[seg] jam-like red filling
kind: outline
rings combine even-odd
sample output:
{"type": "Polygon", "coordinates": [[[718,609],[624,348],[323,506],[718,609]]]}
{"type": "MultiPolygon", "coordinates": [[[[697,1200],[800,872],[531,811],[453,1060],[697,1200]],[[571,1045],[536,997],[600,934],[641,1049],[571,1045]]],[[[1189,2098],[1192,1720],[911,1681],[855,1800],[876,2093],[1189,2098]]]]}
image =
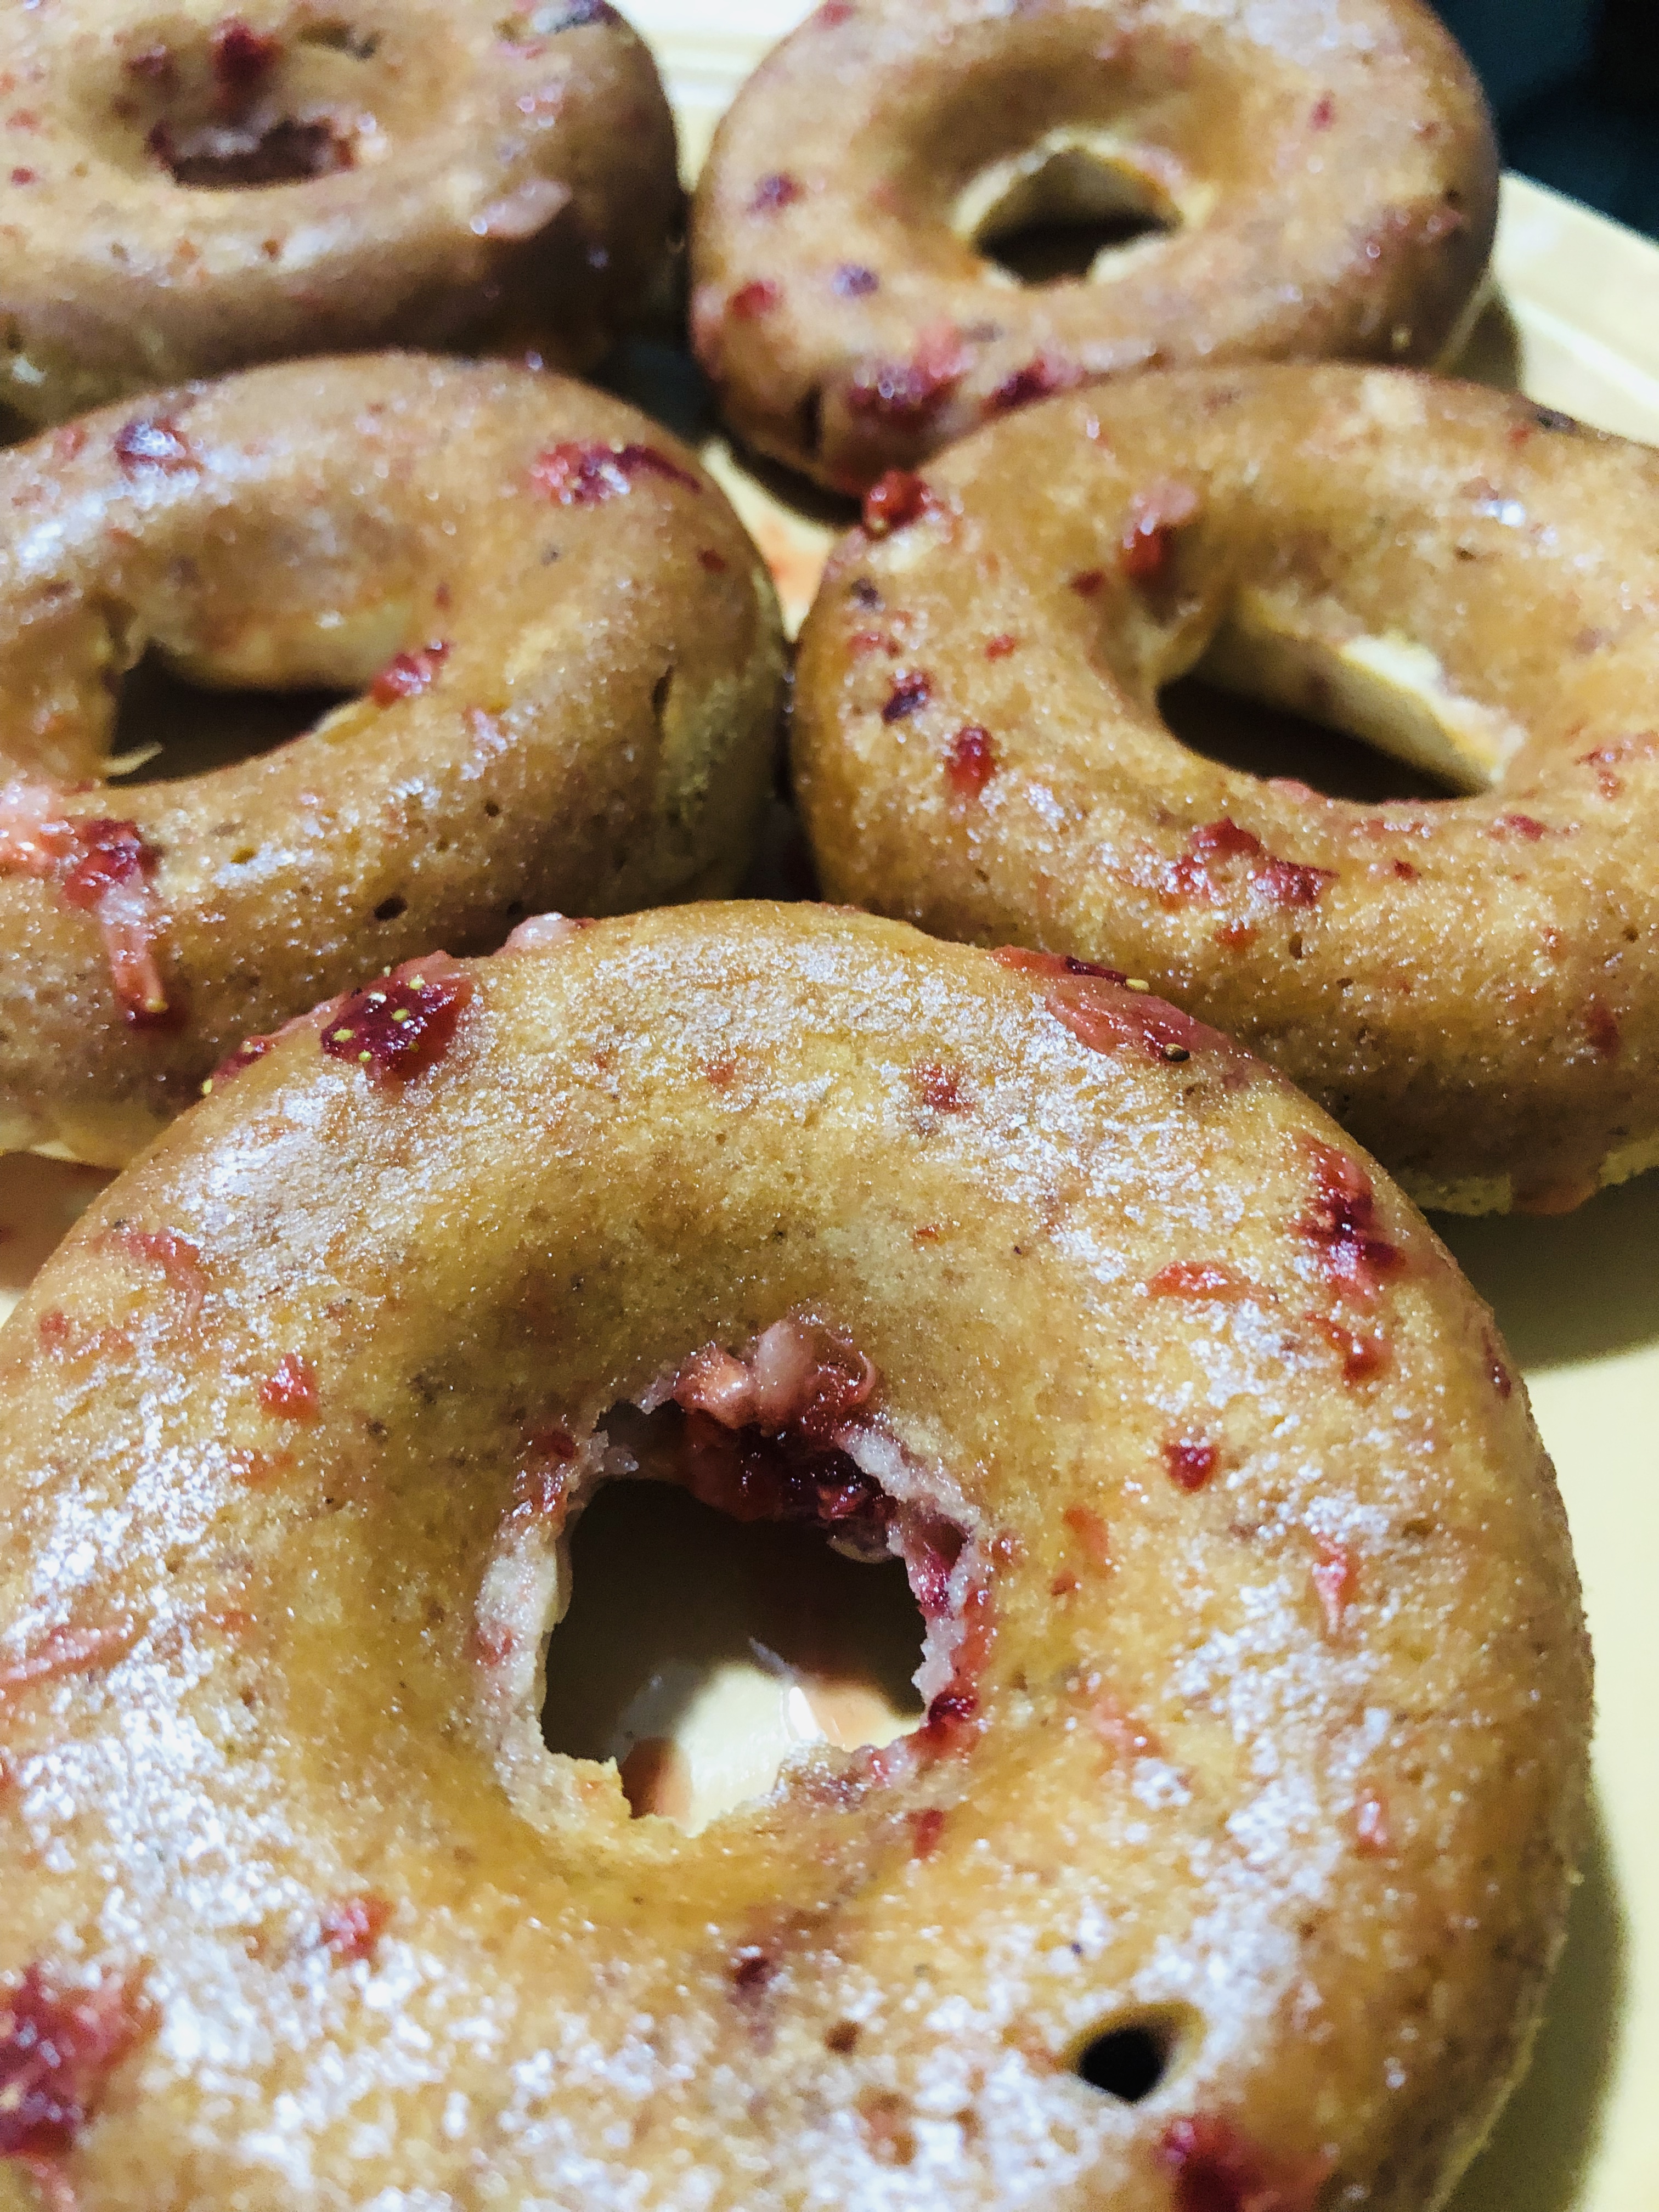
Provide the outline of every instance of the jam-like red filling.
{"type": "Polygon", "coordinates": [[[392,1917],[393,1908],[388,1900],[372,1893],[365,1893],[337,1899],[325,1909],[319,1922],[319,1939],[341,1965],[374,1959],[381,1934],[392,1917]]]}
{"type": "Polygon", "coordinates": [[[732,295],[727,304],[727,314],[734,320],[743,322],[757,320],[774,311],[781,303],[782,288],[773,279],[755,279],[738,288],[732,295]]]}
{"type": "Polygon", "coordinates": [[[377,704],[390,705],[406,698],[419,696],[430,689],[450,648],[447,641],[434,641],[423,647],[399,653],[376,675],[369,688],[369,696],[377,704]]]}
{"type": "Polygon", "coordinates": [[[1178,1064],[1189,1060],[1194,1053],[1221,1042],[1217,1035],[1182,1011],[1146,994],[1131,994],[1107,979],[1069,978],[1055,984],[1046,996],[1048,1010],[1084,1044],[1095,1050],[1136,1049],[1152,1059],[1178,1064]]]}
{"type": "Polygon", "coordinates": [[[923,332],[912,358],[905,362],[881,362],[860,365],[845,392],[847,407],[854,416],[873,418],[900,431],[920,432],[927,428],[965,375],[971,359],[955,325],[946,323],[923,332]]]}
{"type": "Polygon", "coordinates": [[[1013,410],[1032,402],[1072,388],[1083,380],[1084,372],[1077,364],[1044,351],[1000,383],[985,401],[983,410],[988,418],[1013,410]]]}
{"type": "Polygon", "coordinates": [[[321,1048],[326,1055],[360,1063],[380,1082],[404,1081],[437,1064],[449,1047],[461,1014],[475,994],[472,976],[443,953],[404,963],[378,982],[356,989],[337,1004],[322,1030],[321,1048]]]}
{"type": "MultiPolygon", "coordinates": [[[[984,1557],[966,1526],[939,1495],[944,1479],[932,1478],[891,1433],[879,1411],[880,1377],[847,1333],[799,1309],[735,1349],[713,1340],[659,1377],[637,1400],[618,1404],[585,1440],[562,1424],[529,1433],[498,1537],[497,1564],[522,1557],[542,1561],[597,1482],[621,1475],[672,1484],[741,1523],[779,1522],[819,1533],[837,1551],[872,1564],[898,1558],[927,1627],[916,1683],[927,1704],[921,1726],[880,1753],[866,1747],[844,1767],[802,1774],[799,1786],[846,1796],[914,1775],[920,1763],[967,1748],[980,1733],[981,1684],[995,1631],[988,1576],[991,1561],[1012,1555],[1006,1544],[984,1557]]],[[[473,1634],[477,1659],[489,1674],[522,1664],[537,1626],[516,1617],[506,1593],[524,1577],[490,1569],[473,1634]]],[[[654,1741],[627,1794],[646,1809],[661,1812],[653,1778],[672,1746],[654,1741]]]]}
{"type": "Polygon", "coordinates": [[[937,1063],[921,1063],[911,1071],[911,1082],[920,1103],[936,1113],[957,1114],[969,1111],[969,1102],[963,1094],[961,1072],[937,1063]]]}
{"type": "Polygon", "coordinates": [[[49,2157],[68,2152],[103,2100],[110,2075],[147,2031],[149,2022],[135,1986],[118,1977],[108,1976],[90,1989],[55,1989],[42,1966],[33,1963],[25,1970],[20,1984],[0,2002],[0,2157],[49,2157]]]}
{"type": "Polygon", "coordinates": [[[289,1421],[308,1422],[314,1420],[319,1410],[316,1372],[313,1364],[297,1352],[284,1352],[273,1372],[261,1382],[258,1392],[258,1402],[267,1411],[289,1421]]]}
{"type": "Polygon", "coordinates": [[[159,909],[149,880],[161,857],[131,822],[104,818],[75,821],[59,812],[60,794],[50,787],[15,782],[0,791],[0,872],[54,879],[66,904],[97,918],[118,1004],[128,1023],[143,1026],[167,1018],[170,1009],[155,954],[159,931],[159,909]]]}
{"type": "Polygon", "coordinates": [[[849,299],[870,296],[879,289],[880,281],[877,272],[866,265],[859,264],[843,264],[837,266],[831,278],[831,289],[838,297],[849,299]]]}
{"type": "Polygon", "coordinates": [[[1175,2180],[1174,2212],[1312,2212],[1323,2178],[1323,2167],[1317,2163],[1294,2175],[1275,2168],[1264,2152],[1230,2121],[1218,2116],[1199,2114],[1172,2120],[1164,2130],[1159,2143],[1160,2159],[1175,2180]]]}
{"type": "Polygon", "coordinates": [[[1622,1045],[1622,1033],[1617,1016],[1601,1000],[1592,998],[1588,1004],[1585,1015],[1585,1034],[1593,1048],[1601,1057],[1610,1060],[1619,1057],[1622,1045]]]}
{"type": "Polygon", "coordinates": [[[1148,1289],[1153,1296],[1181,1297],[1206,1302],[1239,1303],[1259,1294],[1249,1280],[1222,1263],[1204,1261],[1175,1261],[1160,1269],[1148,1282],[1148,1289]]]}
{"type": "Polygon", "coordinates": [[[750,201],[750,212],[762,215],[775,213],[796,204],[805,196],[805,189],[799,179],[787,173],[776,172],[763,175],[757,182],[750,201]]]}
{"type": "Polygon", "coordinates": [[[691,1357],[665,1384],[647,1425],[655,1433],[644,1446],[652,1473],[689,1488],[700,1500],[742,1521],[780,1521],[818,1528],[840,1548],[872,1560],[898,1553],[931,1635],[936,1635],[928,1711],[912,1742],[929,1756],[961,1749],[977,1734],[981,1680],[995,1631],[990,1592],[980,1571],[963,1568],[969,1540],[964,1528],[938,1510],[895,1497],[853,1454],[872,1436],[880,1382],[873,1367],[842,1334],[806,1316],[793,1316],[766,1330],[741,1354],[712,1343],[691,1357]]]}
{"type": "Polygon", "coordinates": [[[25,1689],[35,1684],[102,1670],[124,1657],[138,1638],[137,1624],[126,1620],[97,1626],[60,1622],[41,1632],[19,1651],[0,1658],[0,1691],[25,1689]]]}
{"type": "Polygon", "coordinates": [[[252,99],[279,59],[282,49],[278,39],[258,33],[240,17],[225,17],[216,27],[210,39],[210,65],[225,108],[239,113],[252,99]]]}
{"type": "Polygon", "coordinates": [[[1388,1370],[1393,1355],[1387,1340],[1380,1334],[1361,1334],[1332,1316],[1310,1313],[1309,1322],[1341,1358],[1344,1381],[1354,1384],[1370,1380],[1388,1370]]]}
{"type": "Polygon", "coordinates": [[[1407,1262],[1399,1248],[1378,1232],[1374,1187],[1357,1163],[1328,1145],[1310,1139],[1306,1147],[1315,1180],[1310,1208],[1297,1224],[1297,1230],[1319,1252],[1325,1271],[1335,1285],[1364,1295],[1375,1292],[1384,1280],[1403,1271],[1407,1262]]]}
{"type": "Polygon", "coordinates": [[[881,711],[883,722],[890,725],[910,718],[927,706],[933,698],[933,680],[927,672],[918,671],[902,674],[896,678],[889,697],[881,711]]]}
{"type": "Polygon", "coordinates": [[[865,495],[862,514],[863,527],[871,535],[879,537],[911,524],[937,508],[937,502],[924,477],[914,471],[894,470],[887,471],[865,495]]]}
{"type": "Polygon", "coordinates": [[[170,416],[135,417],[122,426],[113,439],[113,450],[123,471],[130,477],[150,473],[177,473],[195,469],[198,464],[193,447],[175,421],[170,416]]]}
{"type": "Polygon", "coordinates": [[[1387,1805],[1383,1799],[1372,1791],[1360,1796],[1355,1808],[1354,1822],[1357,1846],[1362,1856],[1381,1857],[1388,1856],[1393,1849],[1393,1838],[1387,1805]]]}
{"type": "Polygon", "coordinates": [[[557,503],[581,507],[596,506],[630,493],[639,477],[652,477],[698,493],[702,488],[696,477],[655,447],[637,442],[617,446],[598,441],[567,441],[544,451],[532,465],[531,476],[534,487],[557,503]]]}
{"type": "Polygon", "coordinates": [[[669,1395],[685,1418],[678,1462],[681,1480],[698,1499],[741,1522],[772,1521],[815,1526],[880,1553],[896,1510],[894,1501],[834,1441],[853,1414],[869,1402],[877,1382],[869,1363],[831,1332],[811,1325],[785,1322],[763,1333],[745,1360],[713,1344],[691,1357],[675,1380],[669,1395]]]}
{"type": "Polygon", "coordinates": [[[1318,1559],[1312,1570],[1312,1577],[1322,1609],[1327,1634],[1334,1639],[1341,1632],[1348,1604],[1358,1589],[1358,1571],[1352,1554],[1344,1545],[1321,1536],[1317,1540],[1318,1559]]]}
{"type": "Polygon", "coordinates": [[[951,743],[945,762],[945,779],[952,795],[965,801],[979,798],[996,770],[994,744],[989,732],[978,724],[968,724],[959,730],[951,743]]]}
{"type": "Polygon", "coordinates": [[[944,1809],[936,1806],[911,1810],[905,1817],[911,1834],[911,1856],[917,1860],[926,1860],[933,1855],[942,1838],[947,1816],[944,1809]]]}
{"type": "Polygon", "coordinates": [[[1192,1493],[1205,1488],[1218,1465],[1219,1453],[1216,1444],[1203,1438],[1184,1437],[1167,1439],[1163,1448],[1165,1465],[1171,1480],[1182,1489],[1192,1493]]]}
{"type": "Polygon", "coordinates": [[[123,1221],[99,1236],[99,1249],[118,1250],[142,1264],[160,1267],[170,1287],[180,1295],[186,1322],[195,1322],[206,1295],[207,1279],[198,1246],[169,1229],[147,1229],[123,1221]]]}
{"type": "Polygon", "coordinates": [[[1260,839],[1226,817],[1216,822],[1198,826],[1188,836],[1187,853],[1164,863],[1158,886],[1162,902],[1171,908],[1194,902],[1214,903],[1224,896],[1231,864],[1243,861],[1243,875],[1253,895],[1267,904],[1286,908],[1315,907],[1328,884],[1335,879],[1334,872],[1273,855],[1260,839]]]}
{"type": "Polygon", "coordinates": [[[1168,1064],[1182,1065],[1201,1052],[1221,1062],[1230,1088],[1249,1080],[1255,1064],[1232,1040],[1151,994],[1144,984],[1132,985],[1121,971],[1065,957],[1004,946],[992,956],[1004,967],[1054,979],[1045,996],[1046,1009],[1089,1048],[1107,1053],[1127,1048],[1168,1064]]]}
{"type": "Polygon", "coordinates": [[[1192,488],[1177,483],[1164,483],[1133,496],[1121,536],[1120,557],[1123,574],[1134,582],[1146,586],[1163,579],[1172,553],[1176,532],[1196,518],[1200,502],[1192,488]]]}
{"type": "Polygon", "coordinates": [[[1103,1516],[1092,1508],[1080,1504],[1073,1504],[1064,1510],[1061,1519],[1076,1540],[1078,1548],[1091,1567],[1103,1571],[1111,1565],[1109,1530],[1103,1516]]]}
{"type": "Polygon", "coordinates": [[[1030,951],[1023,947],[1007,946],[997,949],[992,955],[998,964],[1014,970],[1054,977],[1094,977],[1113,983],[1124,983],[1127,979],[1123,971],[1066,956],[1030,951]]]}

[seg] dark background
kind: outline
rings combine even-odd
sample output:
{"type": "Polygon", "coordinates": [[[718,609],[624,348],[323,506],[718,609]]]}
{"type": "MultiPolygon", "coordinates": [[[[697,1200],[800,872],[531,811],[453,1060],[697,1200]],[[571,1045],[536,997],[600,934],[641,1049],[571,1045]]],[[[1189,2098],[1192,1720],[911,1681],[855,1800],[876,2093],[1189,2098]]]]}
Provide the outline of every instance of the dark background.
{"type": "Polygon", "coordinates": [[[1474,60],[1498,114],[1506,164],[1654,235],[1659,235],[1659,0],[1439,0],[1440,13],[1474,60]]]}

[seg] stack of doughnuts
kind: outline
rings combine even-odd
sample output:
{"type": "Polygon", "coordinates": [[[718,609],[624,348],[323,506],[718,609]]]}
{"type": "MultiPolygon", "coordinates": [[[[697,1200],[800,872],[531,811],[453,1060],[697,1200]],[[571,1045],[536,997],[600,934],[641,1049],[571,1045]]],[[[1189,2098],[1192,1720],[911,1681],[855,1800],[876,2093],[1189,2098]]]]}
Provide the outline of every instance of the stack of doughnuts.
{"type": "Polygon", "coordinates": [[[690,236],[691,338],[736,432],[862,508],[830,563],[796,669],[793,787],[830,907],[738,899],[770,787],[787,664],[767,570],[711,474],[651,418],[578,382],[655,281],[677,201],[672,126],[647,52],[605,0],[538,7],[25,11],[0,43],[33,149],[14,173],[7,397],[38,434],[0,459],[0,1142],[124,1170],[45,1264],[0,1334],[0,2212],[483,2209],[1418,2212],[1443,2202],[1527,2058],[1581,1843],[1590,1685],[1579,1590],[1553,1473],[1494,1323],[1380,1159],[1440,1204],[1565,1206],[1655,1153],[1653,904],[1631,856],[1650,795],[1647,459],[1526,404],[1426,376],[1475,301],[1496,210],[1491,125],[1462,58],[1418,0],[827,0],[739,94],[699,188],[690,236]],[[578,1522],[603,1486],[625,1480],[902,1566],[922,1627],[917,1722],[884,1745],[814,1746],[696,1833],[543,1732],[578,1522]],[[1191,668],[1391,748],[1464,795],[1362,809],[1199,760],[1161,722],[1159,690],[1191,668]],[[120,684],[144,660],[204,687],[336,694],[314,727],[229,767],[127,784],[120,684]],[[1164,232],[1024,289],[988,252],[1012,227],[1121,212],[1164,232]]]}

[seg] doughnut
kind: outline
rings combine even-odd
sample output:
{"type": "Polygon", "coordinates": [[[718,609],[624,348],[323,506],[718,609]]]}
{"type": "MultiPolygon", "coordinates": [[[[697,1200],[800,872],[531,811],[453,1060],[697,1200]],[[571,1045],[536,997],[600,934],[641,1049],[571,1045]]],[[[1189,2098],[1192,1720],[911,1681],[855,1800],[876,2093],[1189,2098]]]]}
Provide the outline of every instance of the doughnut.
{"type": "Polygon", "coordinates": [[[837,489],[860,491],[996,416],[1049,393],[1153,367],[1328,356],[1430,364],[1454,342],[1485,268],[1496,224],[1498,161],[1492,125],[1473,70],[1430,8],[1414,0],[1060,0],[1036,8],[994,0],[829,0],[763,62],[723,120],[696,196],[692,229],[693,341],[730,422],[750,445],[837,489]],[[988,256],[995,236],[1029,223],[1127,215],[1155,234],[1097,256],[1085,275],[1024,286],[988,256]]]}
{"type": "Polygon", "coordinates": [[[838,550],[803,635],[793,738],[798,792],[825,892],[968,940],[1071,949],[1142,977],[1286,1072],[1376,1154],[1419,1202],[1457,1211],[1562,1210],[1659,1159],[1659,744],[1651,730],[1659,659],[1643,609],[1659,601],[1659,460],[1519,398],[1404,372],[1329,366],[1171,373],[1053,402],[977,435],[919,475],[895,471],[838,550]],[[1370,805],[1224,766],[1178,742],[1159,714],[1160,689],[1194,667],[1222,685],[1363,738],[1457,794],[1370,805]]]}
{"type": "Polygon", "coordinates": [[[611,912],[735,887],[769,787],[784,665],[771,583],[725,498],[684,449],[634,410],[585,387],[520,368],[390,355],[269,367],[92,415],[0,458],[0,1150],[43,1148],[118,1166],[194,1097],[222,1059],[362,975],[441,943],[456,955],[495,948],[525,915],[554,905],[611,912]],[[119,681],[147,650],[191,681],[233,690],[326,686],[356,695],[279,750],[138,788],[106,781],[119,681]]]}
{"type": "Polygon", "coordinates": [[[579,369],[596,361],[659,264],[678,204],[674,125],[648,51],[605,0],[561,0],[516,9],[507,0],[359,0],[338,14],[298,0],[249,0],[245,13],[171,0],[159,9],[127,0],[77,0],[75,7],[9,9],[0,26],[10,180],[0,239],[0,283],[6,300],[0,399],[36,426],[161,386],[275,359],[404,343],[443,348],[533,343],[550,363],[579,369]]]}
{"type": "Polygon", "coordinates": [[[1410,1204],[1286,1081],[1177,1009],[1080,960],[946,945],[880,919],[750,902],[590,924],[540,919],[491,960],[451,966],[448,1042],[413,1069],[325,1008],[173,1126],[88,1211],[0,1334],[0,1689],[8,1707],[0,1863],[10,1901],[0,2039],[0,2153],[92,2212],[530,2203],[589,2209],[1109,2206],[1123,2212],[1414,2212],[1439,2203],[1520,2062],[1563,1916],[1583,1784],[1589,1677],[1576,1579],[1552,1474],[1492,1320],[1410,1204]],[[564,1541],[600,1483],[678,1483],[739,1519],[793,1521],[858,1558],[902,1557],[923,1618],[922,1721],[884,1749],[812,1747],[700,1834],[628,1807],[616,1766],[550,1753],[538,1719],[570,1587],[564,1541]]]}

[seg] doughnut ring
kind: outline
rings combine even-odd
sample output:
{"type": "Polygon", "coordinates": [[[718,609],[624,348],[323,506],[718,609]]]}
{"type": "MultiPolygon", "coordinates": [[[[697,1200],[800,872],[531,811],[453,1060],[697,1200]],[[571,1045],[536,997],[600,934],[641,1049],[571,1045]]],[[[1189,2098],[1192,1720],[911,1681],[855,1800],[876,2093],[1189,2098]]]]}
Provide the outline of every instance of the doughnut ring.
{"type": "Polygon", "coordinates": [[[459,953],[497,946],[519,919],[553,904],[612,912],[736,886],[768,789],[784,670],[770,580],[722,495],[684,449],[635,410],[585,387],[520,368],[389,355],[274,366],[88,416],[0,459],[0,1149],[51,1147],[118,1166],[193,1097],[224,1055],[371,969],[441,942],[459,953]],[[359,694],[280,750],[179,780],[125,788],[105,782],[119,681],[148,647],[189,679],[226,689],[336,688],[359,694]]]}
{"type": "Polygon", "coordinates": [[[673,123],[648,50],[604,0],[557,0],[515,10],[503,0],[357,0],[343,16],[292,0],[252,0],[245,14],[182,0],[149,9],[125,0],[77,0],[73,9],[7,11],[0,33],[11,162],[0,246],[0,285],[6,299],[0,398],[36,425],[158,386],[274,359],[405,343],[444,349],[530,343],[558,366],[581,368],[597,359],[657,268],[678,202],[673,123]]]}
{"type": "Polygon", "coordinates": [[[1431,364],[1455,341],[1486,266],[1495,228],[1498,168],[1493,131],[1474,73],[1430,8],[1412,0],[1066,0],[1034,9],[972,0],[829,0],[762,64],[722,122],[695,200],[692,234],[693,340],[731,422],[751,445],[839,490],[860,490],[1000,415],[1053,392],[1153,367],[1325,356],[1431,364]],[[995,238],[1030,222],[1127,215],[1162,233],[1099,254],[1085,275],[1023,288],[988,255],[995,238]]]}
{"type": "Polygon", "coordinates": [[[1488,1316],[1416,1212],[1291,1085],[1179,1011],[1076,960],[942,945],[873,917],[759,903],[528,927],[496,958],[440,971],[447,1041],[413,1068],[361,1000],[321,1011],[167,1132],[73,1231],[0,1335],[0,1690],[7,1702],[0,2150],[102,2212],[486,2202],[663,2211],[845,2206],[1416,2211],[1440,2202],[1520,2061],[1561,1924],[1583,1783],[1589,1677],[1574,1571],[1551,1471],[1488,1316]],[[814,1748],[701,1835],[628,1810],[616,1768],[550,1753],[538,1720],[569,1586],[565,1537],[601,1479],[679,1480],[744,1516],[797,1519],[855,1552],[902,1556],[926,1622],[921,1725],[883,1751],[814,1748]]]}
{"type": "Polygon", "coordinates": [[[1659,744],[1651,730],[1659,654],[1640,609],[1658,597],[1659,460],[1517,397],[1399,372],[1328,367],[1176,374],[1057,400],[878,488],[835,561],[804,635],[793,729],[799,793],[826,892],[971,940],[1069,948],[1125,969],[1242,1039],[1310,1092],[1424,1202],[1460,1211],[1562,1210],[1659,1159],[1659,744]],[[1313,715],[1437,775],[1463,796],[1365,806],[1222,767],[1176,741],[1158,712],[1160,688],[1194,668],[1234,690],[1313,715]]]}

